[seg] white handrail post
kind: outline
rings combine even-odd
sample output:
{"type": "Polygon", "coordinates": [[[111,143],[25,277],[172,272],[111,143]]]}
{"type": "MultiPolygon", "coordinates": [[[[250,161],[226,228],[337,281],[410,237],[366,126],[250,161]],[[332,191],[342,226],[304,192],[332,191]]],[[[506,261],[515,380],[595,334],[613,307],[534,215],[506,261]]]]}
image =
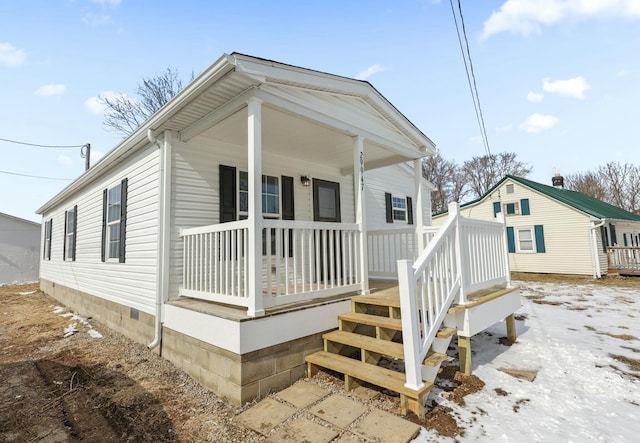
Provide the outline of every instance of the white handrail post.
{"type": "Polygon", "coordinates": [[[253,96],[248,102],[248,182],[249,187],[248,214],[249,225],[248,234],[249,251],[248,278],[249,305],[247,315],[254,317],[264,315],[264,302],[262,292],[262,170],[262,143],[261,120],[261,100],[253,96]]]}
{"type": "Polygon", "coordinates": [[[454,249],[457,272],[457,277],[460,282],[460,286],[458,304],[466,304],[468,271],[466,268],[466,262],[468,251],[465,247],[466,241],[462,228],[459,202],[451,202],[448,206],[449,217],[455,218],[454,224],[455,226],[455,245],[454,249]]]}
{"type": "Polygon", "coordinates": [[[424,387],[421,374],[420,347],[420,326],[419,315],[416,296],[416,283],[412,267],[412,261],[404,259],[397,261],[398,273],[398,278],[402,318],[403,344],[405,360],[405,366],[406,380],[405,387],[415,390],[418,390],[424,387]]]}
{"type": "Polygon", "coordinates": [[[505,260],[504,267],[507,287],[511,287],[510,261],[508,247],[508,242],[506,228],[506,218],[504,212],[497,213],[497,221],[502,223],[502,232],[503,252],[505,260]]]}

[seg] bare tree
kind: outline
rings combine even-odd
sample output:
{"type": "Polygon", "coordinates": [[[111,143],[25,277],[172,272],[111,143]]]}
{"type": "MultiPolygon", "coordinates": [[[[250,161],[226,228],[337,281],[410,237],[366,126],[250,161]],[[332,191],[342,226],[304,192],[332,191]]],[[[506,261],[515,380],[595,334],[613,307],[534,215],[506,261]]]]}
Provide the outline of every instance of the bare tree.
{"type": "Polygon", "coordinates": [[[503,152],[503,153],[480,156],[464,162],[461,168],[465,178],[468,182],[469,190],[474,197],[479,197],[483,195],[502,178],[508,174],[525,177],[533,170],[529,165],[521,161],[517,160],[517,154],[512,152],[503,152]]]}
{"type": "Polygon", "coordinates": [[[134,131],[143,123],[177,94],[183,87],[182,81],[179,77],[177,69],[167,68],[165,71],[153,77],[143,79],[137,86],[137,98],[132,98],[122,94],[112,97],[100,96],[98,101],[106,107],[104,125],[126,137],[134,131]]]}
{"type": "Polygon", "coordinates": [[[629,211],[637,210],[640,206],[640,167],[630,163],[609,162],[593,171],[581,172],[570,174],[565,178],[565,182],[568,188],[585,194],[629,211]]]}
{"type": "Polygon", "coordinates": [[[449,202],[454,201],[460,201],[464,196],[466,188],[459,166],[455,162],[445,159],[439,153],[424,160],[422,164],[423,176],[429,180],[436,188],[436,191],[432,192],[432,213],[437,213],[445,211],[449,202]]]}

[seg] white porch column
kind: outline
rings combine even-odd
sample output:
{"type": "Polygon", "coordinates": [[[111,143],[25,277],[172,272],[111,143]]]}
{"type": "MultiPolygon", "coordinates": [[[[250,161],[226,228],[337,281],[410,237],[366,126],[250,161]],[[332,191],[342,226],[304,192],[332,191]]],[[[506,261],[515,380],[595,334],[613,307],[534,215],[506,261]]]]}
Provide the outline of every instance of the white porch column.
{"type": "Polygon", "coordinates": [[[415,224],[415,231],[417,239],[418,249],[418,255],[423,251],[426,246],[424,239],[424,223],[423,216],[424,212],[423,203],[423,191],[422,168],[422,163],[421,159],[416,159],[414,162],[415,197],[416,203],[414,218],[415,224]]]}
{"type": "Polygon", "coordinates": [[[249,191],[248,208],[248,219],[249,223],[248,236],[248,258],[247,281],[249,298],[248,315],[253,317],[264,315],[264,307],[262,291],[262,228],[263,223],[262,210],[262,154],[261,119],[261,108],[262,100],[253,97],[248,100],[248,187],[249,191]]]}
{"type": "Polygon", "coordinates": [[[360,226],[360,235],[361,237],[359,255],[362,283],[361,281],[361,294],[369,294],[368,269],[368,245],[366,223],[366,213],[364,171],[364,139],[361,135],[353,137],[354,146],[354,191],[356,218],[356,224],[360,226]]]}

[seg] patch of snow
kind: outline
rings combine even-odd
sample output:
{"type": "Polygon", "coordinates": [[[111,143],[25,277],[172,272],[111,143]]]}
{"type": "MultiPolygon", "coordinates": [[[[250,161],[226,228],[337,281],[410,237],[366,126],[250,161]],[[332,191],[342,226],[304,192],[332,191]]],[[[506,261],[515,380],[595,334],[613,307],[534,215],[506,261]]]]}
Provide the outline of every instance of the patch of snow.
{"type": "Polygon", "coordinates": [[[16,293],[19,295],[30,295],[36,293],[37,291],[33,290],[35,291],[21,292],[16,293]]]}
{"type": "Polygon", "coordinates": [[[77,323],[71,323],[68,327],[64,329],[64,333],[63,338],[66,338],[71,336],[78,332],[77,325],[77,323]]]}
{"type": "Polygon", "coordinates": [[[66,311],[66,308],[59,306],[55,306],[53,309],[53,313],[56,314],[58,314],[62,313],[66,311]]]}
{"type": "Polygon", "coordinates": [[[102,334],[101,334],[97,331],[96,330],[91,328],[91,329],[88,330],[88,334],[93,338],[100,339],[98,338],[103,338],[102,334]]]}
{"type": "MultiPolygon", "coordinates": [[[[466,406],[462,407],[439,396],[442,391],[433,389],[428,398],[450,408],[463,434],[454,439],[461,442],[490,441],[506,442],[517,441],[588,441],[621,442],[635,441],[640,431],[640,371],[635,370],[621,360],[626,359],[640,360],[640,300],[638,288],[551,283],[518,282],[522,289],[522,308],[516,312],[518,341],[510,347],[499,344],[498,339],[506,335],[506,324],[502,322],[471,338],[473,373],[486,383],[482,390],[465,398],[466,406]],[[530,382],[513,377],[499,370],[505,368],[538,371],[535,380],[530,382]],[[499,395],[495,389],[507,391],[507,395],[499,395]]],[[[423,429],[415,442],[450,442],[454,440],[423,429]]]]}

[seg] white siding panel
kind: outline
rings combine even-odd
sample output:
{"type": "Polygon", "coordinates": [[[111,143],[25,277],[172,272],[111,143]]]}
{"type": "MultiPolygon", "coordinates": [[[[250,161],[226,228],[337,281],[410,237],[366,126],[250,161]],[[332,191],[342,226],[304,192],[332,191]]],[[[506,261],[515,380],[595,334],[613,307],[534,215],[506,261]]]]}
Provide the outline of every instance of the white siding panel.
{"type": "Polygon", "coordinates": [[[158,228],[159,151],[156,147],[150,146],[114,169],[107,175],[97,180],[56,208],[43,215],[43,221],[53,219],[53,228],[51,260],[41,260],[41,278],[49,280],[58,284],[153,314],[156,291],[158,228]],[[103,190],[118,184],[123,178],[128,178],[126,242],[126,263],[111,261],[103,263],[101,258],[103,190]],[[64,214],[78,204],[76,252],[76,262],[63,261],[64,214]]]}

